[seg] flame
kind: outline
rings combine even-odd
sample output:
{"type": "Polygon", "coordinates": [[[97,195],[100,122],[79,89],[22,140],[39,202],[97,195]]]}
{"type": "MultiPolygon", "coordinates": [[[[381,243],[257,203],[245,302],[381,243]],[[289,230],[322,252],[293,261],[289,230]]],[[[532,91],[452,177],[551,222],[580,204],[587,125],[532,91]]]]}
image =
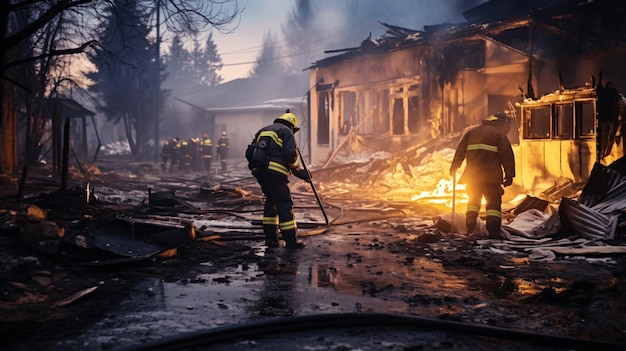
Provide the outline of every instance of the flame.
{"type": "Polygon", "coordinates": [[[442,204],[452,208],[453,197],[455,197],[454,201],[466,203],[467,201],[467,195],[465,192],[466,187],[465,184],[456,184],[456,189],[454,189],[453,179],[440,179],[433,191],[423,191],[419,194],[413,195],[412,201],[425,200],[431,203],[438,204],[442,204]]]}

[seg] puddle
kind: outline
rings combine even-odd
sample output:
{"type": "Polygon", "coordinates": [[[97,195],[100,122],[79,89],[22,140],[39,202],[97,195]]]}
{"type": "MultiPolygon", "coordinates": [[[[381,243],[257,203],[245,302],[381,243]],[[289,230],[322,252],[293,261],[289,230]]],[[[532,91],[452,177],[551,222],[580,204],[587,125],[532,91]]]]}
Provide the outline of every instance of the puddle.
{"type": "Polygon", "coordinates": [[[254,276],[258,271],[257,265],[250,265],[245,269],[241,266],[222,271],[218,274],[202,274],[189,281],[166,282],[162,280],[145,280],[136,282],[129,290],[128,297],[104,318],[81,332],[81,334],[70,340],[61,340],[56,344],[62,349],[80,349],[87,346],[93,347],[94,340],[104,348],[120,348],[130,344],[136,344],[139,338],[142,342],[154,340],[183,333],[239,323],[250,320],[247,306],[254,304],[259,298],[264,282],[254,276]]]}
{"type": "Polygon", "coordinates": [[[164,282],[162,285],[162,297],[166,308],[171,309],[183,308],[189,310],[216,306],[221,310],[228,310],[229,307],[249,300],[249,296],[253,298],[254,294],[248,294],[252,291],[258,290],[263,284],[262,280],[256,279],[254,275],[258,273],[258,268],[255,264],[251,264],[243,268],[240,264],[237,268],[216,274],[200,274],[194,279],[188,282],[184,281],[179,281],[170,283],[164,282]]]}
{"type": "MultiPolygon", "coordinates": [[[[102,349],[113,349],[195,331],[277,317],[329,313],[369,312],[411,314],[427,317],[463,313],[467,308],[464,298],[470,289],[478,301],[486,300],[485,295],[503,299],[512,294],[538,294],[544,287],[565,284],[555,280],[537,282],[501,277],[486,281],[481,272],[472,277],[464,270],[457,275],[454,270],[446,269],[439,260],[431,258],[427,252],[424,257],[403,253],[382,254],[371,242],[384,247],[387,236],[377,235],[375,241],[343,236],[344,243],[320,240],[318,245],[321,255],[312,255],[313,251],[293,251],[279,249],[273,253],[254,247],[256,259],[239,265],[220,268],[219,273],[202,273],[190,279],[172,281],[154,280],[138,281],[128,289],[128,296],[104,318],[81,332],[76,338],[58,343],[59,349],[93,348],[94,342],[102,349]]],[[[199,265],[211,271],[211,261],[199,265]]],[[[314,245],[315,241],[309,239],[307,245],[314,245]]]]}
{"type": "Polygon", "coordinates": [[[490,281],[472,282],[469,284],[472,289],[480,290],[488,295],[492,296],[499,299],[503,299],[508,298],[511,294],[515,293],[529,296],[538,294],[548,287],[558,293],[563,291],[565,287],[555,287],[555,283],[557,285],[564,286],[566,282],[558,278],[553,278],[548,282],[530,281],[519,278],[499,277],[495,280],[490,281]]]}

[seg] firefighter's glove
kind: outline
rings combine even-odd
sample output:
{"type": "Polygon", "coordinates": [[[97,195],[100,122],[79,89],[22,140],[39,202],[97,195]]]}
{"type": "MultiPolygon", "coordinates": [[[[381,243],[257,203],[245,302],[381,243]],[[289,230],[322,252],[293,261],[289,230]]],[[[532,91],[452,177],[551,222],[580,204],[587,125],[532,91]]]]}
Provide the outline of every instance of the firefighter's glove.
{"type": "Polygon", "coordinates": [[[506,177],[504,180],[502,185],[505,187],[511,186],[513,181],[513,178],[511,177],[506,177]]]}
{"type": "Polygon", "coordinates": [[[300,169],[299,170],[295,170],[293,173],[295,176],[307,182],[311,182],[310,176],[306,169],[300,169]]]}

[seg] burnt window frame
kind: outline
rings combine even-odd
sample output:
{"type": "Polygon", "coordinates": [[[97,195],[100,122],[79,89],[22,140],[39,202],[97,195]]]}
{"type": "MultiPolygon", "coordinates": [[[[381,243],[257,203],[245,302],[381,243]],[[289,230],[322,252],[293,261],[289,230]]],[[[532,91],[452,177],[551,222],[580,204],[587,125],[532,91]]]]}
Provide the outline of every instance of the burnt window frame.
{"type": "Polygon", "coordinates": [[[596,134],[597,123],[595,113],[596,109],[594,100],[588,99],[590,100],[579,100],[575,101],[574,105],[575,115],[575,120],[577,125],[575,129],[576,135],[576,139],[585,139],[594,138],[596,134]],[[587,106],[591,108],[591,111],[582,108],[587,106]],[[588,132],[584,132],[587,128],[588,132]],[[583,113],[585,111],[590,113],[583,113]],[[589,126],[592,129],[588,129],[589,126]]]}
{"type": "Polygon", "coordinates": [[[408,134],[417,134],[423,130],[423,124],[421,119],[420,108],[420,96],[418,95],[419,85],[415,84],[409,86],[408,91],[407,98],[407,107],[406,116],[407,120],[406,122],[408,134]]]}
{"type": "Polygon", "coordinates": [[[573,140],[590,139],[595,137],[597,132],[597,124],[595,112],[596,108],[594,99],[577,99],[567,103],[559,103],[541,104],[534,106],[525,106],[522,111],[523,140],[573,140]],[[563,119],[562,113],[564,108],[569,106],[571,107],[571,122],[568,127],[571,131],[571,135],[562,132],[563,119]],[[539,111],[549,111],[549,116],[538,116],[532,112],[539,111]],[[534,121],[540,121],[542,127],[538,128],[531,127],[534,121]]]}
{"type": "Polygon", "coordinates": [[[338,121],[337,119],[339,134],[342,135],[348,135],[354,126],[355,124],[355,115],[354,117],[357,101],[357,92],[351,90],[339,91],[339,98],[340,102],[339,107],[338,121]]]}
{"type": "Polygon", "coordinates": [[[390,130],[392,135],[405,135],[404,120],[404,97],[391,97],[390,101],[391,105],[391,110],[392,112],[390,118],[390,125],[391,123],[390,130]]]}
{"type": "Polygon", "coordinates": [[[525,108],[522,116],[522,120],[524,131],[522,136],[524,140],[530,140],[551,139],[552,129],[552,104],[547,105],[531,106],[525,108]],[[533,111],[539,111],[539,110],[548,112],[547,121],[545,115],[540,116],[540,115],[533,114],[533,111]],[[539,125],[539,128],[534,126],[539,125]]]}
{"type": "Polygon", "coordinates": [[[375,119],[374,128],[374,132],[381,135],[390,133],[391,130],[389,109],[390,107],[390,99],[389,92],[388,88],[381,88],[376,91],[377,99],[377,103],[378,107],[374,117],[375,119]]]}
{"type": "Polygon", "coordinates": [[[317,124],[316,139],[317,145],[323,146],[330,145],[330,107],[332,90],[322,90],[318,92],[318,106],[317,115],[318,113],[317,124]]]}
{"type": "Polygon", "coordinates": [[[577,126],[575,115],[575,102],[568,103],[554,104],[552,114],[552,139],[565,140],[572,140],[576,139],[576,124],[577,126]],[[562,112],[569,107],[569,111],[564,111],[569,113],[569,117],[562,112]]]}
{"type": "Polygon", "coordinates": [[[390,132],[392,136],[403,136],[416,135],[423,131],[425,122],[421,113],[420,98],[419,90],[421,85],[414,83],[409,84],[404,84],[391,87],[389,96],[390,126],[390,132]]]}
{"type": "Polygon", "coordinates": [[[368,88],[357,91],[357,100],[355,106],[355,116],[356,114],[355,122],[356,122],[355,126],[360,124],[358,131],[359,135],[371,135],[375,134],[375,117],[376,119],[378,101],[377,90],[373,88],[368,88]],[[372,116],[369,116],[371,112],[372,116]],[[375,107],[375,109],[371,109],[375,107]]]}

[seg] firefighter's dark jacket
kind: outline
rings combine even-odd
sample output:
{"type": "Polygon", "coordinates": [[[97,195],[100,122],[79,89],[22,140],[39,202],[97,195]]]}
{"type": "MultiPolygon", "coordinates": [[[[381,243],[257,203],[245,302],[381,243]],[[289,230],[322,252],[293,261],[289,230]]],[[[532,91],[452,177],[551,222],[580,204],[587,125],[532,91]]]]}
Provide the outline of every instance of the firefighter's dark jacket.
{"type": "Polygon", "coordinates": [[[483,124],[468,131],[462,138],[457,148],[451,165],[451,169],[455,170],[459,168],[466,157],[466,168],[458,182],[462,183],[502,184],[503,179],[512,179],[515,175],[515,165],[514,156],[511,145],[506,135],[508,128],[503,122],[495,121],[483,121],[483,124]]]}
{"type": "Polygon", "coordinates": [[[259,130],[255,136],[257,143],[263,139],[268,142],[267,151],[269,158],[269,164],[266,171],[276,173],[288,177],[294,171],[299,170],[298,153],[294,137],[291,128],[282,123],[276,122],[259,130]]]}

